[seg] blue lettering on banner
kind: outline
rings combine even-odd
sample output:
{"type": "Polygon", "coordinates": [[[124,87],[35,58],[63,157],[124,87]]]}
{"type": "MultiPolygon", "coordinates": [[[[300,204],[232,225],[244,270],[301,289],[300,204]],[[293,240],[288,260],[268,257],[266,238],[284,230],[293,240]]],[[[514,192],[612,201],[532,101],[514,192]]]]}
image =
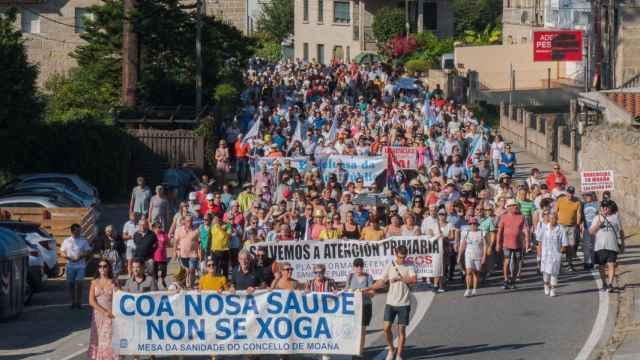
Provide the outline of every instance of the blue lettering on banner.
{"type": "Polygon", "coordinates": [[[120,302],[120,311],[123,315],[127,316],[131,316],[135,315],[135,311],[128,311],[127,312],[125,303],[127,300],[134,301],[135,301],[135,297],[129,294],[126,294],[121,297],[120,302]]]}
{"type": "Polygon", "coordinates": [[[169,316],[174,316],[174,313],[171,305],[169,300],[167,296],[162,296],[160,300],[160,303],[158,309],[157,316],[161,316],[165,313],[169,316]]]}
{"type": "Polygon", "coordinates": [[[267,303],[268,305],[267,310],[269,314],[276,314],[281,312],[282,310],[282,306],[281,297],[282,293],[278,292],[271,292],[267,297],[267,303]]]}
{"type": "Polygon", "coordinates": [[[260,328],[260,330],[258,334],[258,339],[268,338],[269,339],[273,339],[273,336],[270,330],[269,326],[273,318],[269,317],[265,319],[260,318],[256,318],[258,324],[260,328]]]}

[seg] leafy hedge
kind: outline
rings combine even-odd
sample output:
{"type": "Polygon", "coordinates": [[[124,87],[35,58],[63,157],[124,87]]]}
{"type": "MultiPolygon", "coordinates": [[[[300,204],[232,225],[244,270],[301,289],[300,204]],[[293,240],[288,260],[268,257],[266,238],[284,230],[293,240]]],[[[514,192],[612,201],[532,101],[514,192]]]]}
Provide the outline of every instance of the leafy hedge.
{"type": "Polygon", "coordinates": [[[5,156],[0,169],[0,173],[10,173],[14,175],[36,172],[61,172],[77,174],[98,188],[103,201],[113,200],[127,193],[128,180],[129,174],[131,137],[122,129],[93,121],[80,121],[78,122],[41,124],[0,133],[0,150],[5,156]]]}
{"type": "Polygon", "coordinates": [[[426,72],[431,68],[431,64],[429,61],[422,59],[413,59],[408,61],[407,61],[404,66],[405,66],[406,70],[410,72],[426,72]]]}

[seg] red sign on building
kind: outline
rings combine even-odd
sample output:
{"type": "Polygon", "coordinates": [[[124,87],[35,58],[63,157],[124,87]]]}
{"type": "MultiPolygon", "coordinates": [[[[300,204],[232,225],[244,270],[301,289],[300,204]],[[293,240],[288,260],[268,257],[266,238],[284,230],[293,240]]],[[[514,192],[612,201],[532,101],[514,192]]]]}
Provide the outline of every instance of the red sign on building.
{"type": "Polygon", "coordinates": [[[534,48],[534,62],[557,61],[583,61],[583,35],[582,31],[535,31],[533,44],[534,48]]]}

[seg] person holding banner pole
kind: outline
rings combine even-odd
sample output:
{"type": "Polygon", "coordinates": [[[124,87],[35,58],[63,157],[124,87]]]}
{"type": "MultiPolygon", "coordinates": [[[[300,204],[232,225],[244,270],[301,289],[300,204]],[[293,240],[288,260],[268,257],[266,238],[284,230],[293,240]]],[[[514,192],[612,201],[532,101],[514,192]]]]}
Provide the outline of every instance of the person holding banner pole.
{"type": "Polygon", "coordinates": [[[410,264],[404,263],[408,254],[408,250],[405,245],[401,245],[396,249],[394,261],[386,265],[379,280],[374,283],[370,290],[376,290],[384,287],[389,283],[389,289],[386,300],[384,315],[384,335],[389,349],[385,360],[402,360],[406,336],[405,330],[409,323],[410,315],[410,300],[411,290],[410,286],[416,284],[417,278],[415,268],[410,264]],[[394,348],[392,326],[397,317],[398,323],[398,346],[394,348]]]}
{"type": "MultiPolygon", "coordinates": [[[[313,266],[313,270],[315,277],[307,282],[305,286],[305,292],[336,292],[338,289],[334,280],[325,276],[326,272],[326,266],[323,264],[316,264],[313,266]]],[[[327,355],[322,355],[321,358],[323,360],[328,360],[330,357],[327,355]]]]}
{"type": "Polygon", "coordinates": [[[361,258],[356,258],[353,263],[353,272],[349,274],[344,288],[349,291],[358,291],[362,292],[363,300],[362,325],[361,342],[361,348],[360,352],[362,355],[362,348],[364,347],[366,335],[366,329],[370,324],[373,312],[373,304],[371,298],[375,295],[375,291],[371,289],[374,283],[373,277],[365,271],[364,265],[364,260],[361,258]]]}

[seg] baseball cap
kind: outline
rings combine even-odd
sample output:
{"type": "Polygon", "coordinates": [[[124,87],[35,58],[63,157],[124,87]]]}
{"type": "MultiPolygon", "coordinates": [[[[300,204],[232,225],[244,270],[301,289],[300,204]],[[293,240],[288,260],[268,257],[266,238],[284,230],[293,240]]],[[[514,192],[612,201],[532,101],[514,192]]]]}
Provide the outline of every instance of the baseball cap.
{"type": "Polygon", "coordinates": [[[518,206],[518,204],[515,200],[511,199],[509,199],[506,203],[506,207],[514,206],[518,206]]]}
{"type": "Polygon", "coordinates": [[[575,192],[575,187],[570,185],[570,186],[567,187],[566,191],[571,194],[574,194],[575,192]]]}
{"type": "Polygon", "coordinates": [[[212,193],[208,193],[210,194],[207,194],[206,199],[208,200],[212,200],[214,199],[214,195],[212,193]]]}

